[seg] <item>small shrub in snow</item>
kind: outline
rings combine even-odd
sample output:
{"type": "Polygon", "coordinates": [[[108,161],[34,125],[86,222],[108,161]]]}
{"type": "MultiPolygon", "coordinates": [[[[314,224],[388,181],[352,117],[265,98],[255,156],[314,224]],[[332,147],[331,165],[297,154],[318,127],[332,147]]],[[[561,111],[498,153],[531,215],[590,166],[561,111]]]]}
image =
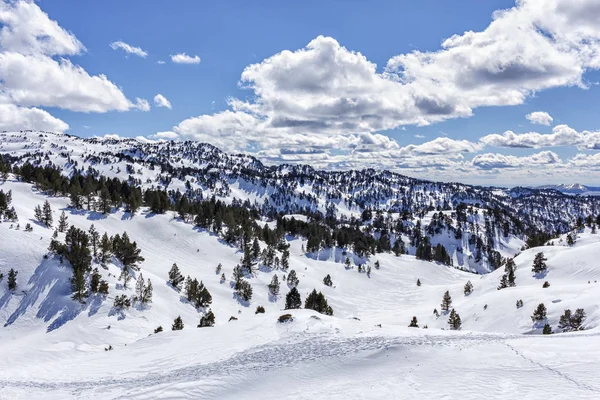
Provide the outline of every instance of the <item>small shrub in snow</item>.
{"type": "Polygon", "coordinates": [[[418,325],[418,321],[416,316],[413,316],[411,321],[409,325],[409,327],[413,327],[416,328],[420,327],[418,325]]]}
{"type": "Polygon", "coordinates": [[[323,279],[323,283],[327,286],[331,287],[332,285],[332,280],[329,274],[323,279]]]}
{"type": "Polygon", "coordinates": [[[158,326],[154,331],[155,334],[162,332],[163,332],[163,330],[162,326],[158,326]]]}
{"type": "Polygon", "coordinates": [[[215,322],[215,316],[213,312],[209,310],[208,313],[201,317],[200,322],[198,326],[199,328],[204,327],[210,327],[214,326],[215,322]]]}
{"type": "Polygon", "coordinates": [[[12,291],[14,291],[16,289],[17,285],[16,276],[17,278],[18,272],[12,268],[9,270],[8,277],[8,281],[7,279],[8,285],[8,289],[12,291]]]}
{"type": "Polygon", "coordinates": [[[523,307],[523,302],[520,298],[519,300],[517,300],[516,304],[516,308],[518,309],[522,307],[523,307]]]}
{"type": "Polygon", "coordinates": [[[184,329],[184,324],[180,315],[177,318],[176,317],[172,326],[172,330],[175,331],[184,329]]]}
{"type": "Polygon", "coordinates": [[[543,329],[542,333],[546,335],[547,334],[553,334],[551,326],[547,323],[546,323],[543,328],[543,329]]]}
{"type": "Polygon", "coordinates": [[[126,295],[122,294],[123,295],[116,296],[114,302],[114,307],[116,308],[125,309],[130,307],[131,306],[131,302],[129,298],[126,295]]]}
{"type": "Polygon", "coordinates": [[[293,316],[290,314],[283,314],[278,318],[278,322],[280,323],[284,323],[293,321],[293,316]]]}
{"type": "Polygon", "coordinates": [[[255,313],[255,314],[264,313],[265,313],[265,310],[263,306],[257,306],[255,313]]]}
{"type": "Polygon", "coordinates": [[[547,281],[546,280],[542,286],[543,288],[547,288],[550,287],[550,283],[547,281]]]}

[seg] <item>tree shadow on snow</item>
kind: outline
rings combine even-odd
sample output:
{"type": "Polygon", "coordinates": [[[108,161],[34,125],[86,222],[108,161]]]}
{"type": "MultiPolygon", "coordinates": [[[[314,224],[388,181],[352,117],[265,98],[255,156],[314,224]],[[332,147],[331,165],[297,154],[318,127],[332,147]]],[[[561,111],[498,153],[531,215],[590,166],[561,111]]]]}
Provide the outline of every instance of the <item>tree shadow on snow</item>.
{"type": "Polygon", "coordinates": [[[30,288],[26,293],[16,310],[10,315],[6,322],[5,326],[11,325],[31,307],[36,303],[41,296],[46,295],[39,305],[36,317],[42,319],[46,322],[52,321],[47,328],[48,333],[62,326],[69,321],[72,320],[84,310],[86,306],[78,302],[71,299],[72,292],[70,284],[71,272],[68,268],[58,266],[56,259],[45,260],[38,266],[28,282],[30,288]]]}
{"type": "Polygon", "coordinates": [[[88,215],[87,219],[90,220],[100,220],[107,219],[108,215],[109,214],[105,214],[95,211],[91,211],[88,215]]]}

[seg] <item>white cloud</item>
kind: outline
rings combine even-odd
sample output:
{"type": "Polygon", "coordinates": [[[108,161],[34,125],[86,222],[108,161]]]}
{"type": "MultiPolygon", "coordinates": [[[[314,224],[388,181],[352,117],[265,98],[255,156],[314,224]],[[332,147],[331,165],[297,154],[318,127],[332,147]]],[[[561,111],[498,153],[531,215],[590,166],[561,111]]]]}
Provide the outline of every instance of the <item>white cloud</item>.
{"type": "Polygon", "coordinates": [[[120,88],[103,75],[91,76],[82,67],[75,65],[66,57],[83,53],[86,49],[73,34],[62,28],[32,1],[21,0],[13,1],[0,0],[0,105],[6,110],[10,109],[17,110],[17,115],[8,121],[22,120],[22,126],[35,126],[39,129],[61,131],[68,129],[68,125],[36,107],[55,107],[72,111],[89,112],[123,111],[144,106],[139,103],[135,103],[127,99],[120,88]]]}
{"type": "Polygon", "coordinates": [[[165,61],[161,60],[160,60],[156,62],[158,63],[157,64],[161,65],[165,64],[165,61]]]}
{"type": "Polygon", "coordinates": [[[446,154],[471,153],[479,151],[482,147],[475,143],[470,142],[466,140],[455,140],[445,137],[438,137],[438,138],[420,145],[410,145],[405,148],[407,150],[411,153],[419,155],[446,154]]]}
{"type": "Polygon", "coordinates": [[[526,115],[526,119],[528,119],[532,124],[536,124],[550,126],[553,120],[553,118],[547,112],[537,111],[526,115]]]}
{"type": "Polygon", "coordinates": [[[120,49],[124,51],[129,54],[133,54],[143,58],[145,58],[148,54],[147,52],[143,50],[139,47],[135,47],[121,41],[118,41],[110,43],[110,47],[114,50],[116,50],[120,49]]]}
{"type": "Polygon", "coordinates": [[[63,121],[54,117],[47,112],[38,108],[31,108],[21,107],[11,104],[0,104],[0,130],[7,131],[34,130],[43,130],[61,133],[69,129],[69,125],[63,121]]]}
{"type": "Polygon", "coordinates": [[[165,97],[161,94],[157,94],[154,98],[154,102],[155,106],[160,107],[165,107],[171,109],[172,107],[170,101],[165,97]]]}
{"type": "Polygon", "coordinates": [[[161,139],[174,139],[178,138],[178,134],[174,132],[170,131],[166,131],[164,132],[157,132],[156,134],[152,135],[152,138],[161,139]]]}
{"type": "Polygon", "coordinates": [[[535,166],[557,164],[562,162],[558,155],[556,153],[549,151],[543,151],[539,153],[524,157],[520,157],[509,155],[505,155],[497,153],[488,153],[475,156],[472,161],[473,166],[482,169],[493,169],[512,168],[527,167],[531,165],[537,165],[535,166]]]}
{"type": "Polygon", "coordinates": [[[150,111],[150,106],[149,102],[145,99],[140,98],[136,98],[136,101],[132,108],[134,108],[145,112],[150,111]]]}
{"type": "Polygon", "coordinates": [[[76,38],[73,34],[60,27],[57,22],[52,20],[32,1],[9,1],[1,0],[0,5],[0,22],[2,26],[0,33],[0,45],[3,51],[12,52],[28,55],[34,55],[43,54],[48,56],[65,55],[74,55],[85,51],[85,47],[76,38]]]}
{"type": "Polygon", "coordinates": [[[507,131],[502,134],[493,134],[485,136],[480,139],[481,143],[488,146],[499,147],[526,148],[536,148],[566,146],[575,146],[584,149],[592,149],[596,150],[600,149],[600,132],[593,132],[587,131],[579,132],[566,125],[557,125],[552,130],[552,134],[542,134],[533,132],[518,134],[511,131],[507,131]]]}
{"type": "Polygon", "coordinates": [[[179,54],[171,55],[171,58],[172,62],[182,64],[199,64],[201,61],[200,57],[196,55],[192,56],[190,56],[185,53],[177,53],[179,54]]]}

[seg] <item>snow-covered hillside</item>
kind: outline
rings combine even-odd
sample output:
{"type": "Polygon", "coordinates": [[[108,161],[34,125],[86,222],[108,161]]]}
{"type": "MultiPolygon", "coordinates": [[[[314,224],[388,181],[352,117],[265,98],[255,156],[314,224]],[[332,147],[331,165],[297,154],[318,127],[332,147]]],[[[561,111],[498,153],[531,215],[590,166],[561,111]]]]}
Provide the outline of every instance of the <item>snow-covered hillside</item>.
{"type": "MultiPolygon", "coordinates": [[[[355,265],[347,267],[340,249],[309,255],[304,250],[308,242],[301,236],[286,236],[290,247],[289,271],[261,266],[249,279],[254,292],[249,303],[233,295],[232,272],[243,254],[216,235],[179,219],[173,211],[157,216],[144,207],[135,217],[120,210],[107,214],[69,208],[69,198],[47,196],[30,184],[16,181],[12,175],[0,187],[6,194],[10,191],[19,222],[0,222],[0,272],[4,274],[0,289],[0,398],[404,398],[478,398],[484,391],[496,397],[559,398],[565,393],[578,398],[598,398],[600,387],[594,377],[600,363],[600,347],[596,346],[600,317],[600,267],[596,259],[600,251],[600,235],[587,231],[579,233],[574,245],[566,246],[566,235],[549,246],[528,249],[516,256],[516,286],[497,290],[504,268],[481,276],[404,254],[398,257],[388,251],[369,256],[370,277],[355,265]],[[116,295],[134,295],[135,279],[126,290],[118,279],[122,267],[113,260],[105,268],[93,262],[109,285],[109,296],[91,295],[83,305],[71,299],[71,267],[54,256],[45,258],[54,230],[37,223],[33,209],[48,199],[56,222],[64,210],[70,225],[88,231],[92,223],[100,234],[116,235],[126,231],[145,259],[134,274],[153,281],[153,302],[119,311],[112,306],[116,295]],[[168,271],[175,262],[184,274],[202,281],[211,294],[216,323],[213,328],[195,328],[208,309],[197,309],[167,283],[168,271]],[[297,271],[302,302],[313,289],[322,292],[333,310],[333,317],[310,310],[284,310],[285,296],[290,290],[282,276],[292,270],[297,271]],[[557,332],[560,317],[566,309],[585,308],[584,332],[541,335],[543,323],[548,323],[557,332]],[[448,316],[439,306],[447,290],[462,321],[462,331],[449,331],[448,316]],[[542,276],[531,273],[534,256],[542,250],[549,270],[542,276]],[[535,324],[530,317],[539,303],[545,303],[548,318],[535,324]],[[269,296],[268,285],[276,274],[282,283],[279,297],[269,296]],[[16,291],[8,291],[6,275],[11,267],[18,271],[16,291]],[[172,333],[171,324],[180,315],[186,328],[172,333]],[[282,324],[276,321],[284,313],[292,313],[294,321],[282,324]],[[214,269],[220,264],[227,279],[223,283],[214,269]],[[407,328],[412,317],[416,315],[420,329],[407,328]],[[463,287],[470,280],[474,290],[466,296],[463,287]],[[324,286],[323,278],[329,274],[334,285],[324,286]],[[265,308],[265,314],[254,314],[258,305],[265,308]],[[28,222],[34,229],[28,233],[24,228],[28,222]],[[161,325],[165,332],[153,333],[161,325]],[[558,382],[562,393],[555,392],[558,382]]],[[[429,225],[431,212],[423,217],[423,225],[429,225]]],[[[508,243],[507,255],[519,251],[508,243]]],[[[448,242],[443,233],[431,237],[448,242]]]]}

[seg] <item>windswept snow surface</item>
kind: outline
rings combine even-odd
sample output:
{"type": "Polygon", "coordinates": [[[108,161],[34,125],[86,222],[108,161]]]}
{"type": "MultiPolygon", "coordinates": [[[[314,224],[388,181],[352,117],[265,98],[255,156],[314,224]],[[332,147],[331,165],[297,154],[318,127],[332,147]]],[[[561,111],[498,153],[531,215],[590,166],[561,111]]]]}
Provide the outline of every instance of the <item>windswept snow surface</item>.
{"type": "Polygon", "coordinates": [[[134,293],[118,284],[119,267],[113,263],[99,270],[111,286],[108,298],[93,297],[83,306],[70,299],[71,268],[54,258],[44,259],[53,232],[34,221],[33,208],[48,198],[30,185],[9,180],[0,187],[4,191],[12,190],[12,203],[19,216],[20,229],[6,221],[0,223],[0,270],[5,276],[0,285],[0,399],[57,399],[80,398],[105,399],[471,399],[600,399],[600,332],[597,327],[600,320],[600,234],[580,233],[573,248],[557,240],[555,245],[526,250],[516,257],[516,287],[497,291],[502,269],[486,275],[476,275],[406,256],[378,255],[369,261],[370,266],[378,259],[382,268],[373,270],[371,276],[344,267],[342,256],[335,253],[309,258],[302,251],[303,239],[290,237],[290,269],[297,270],[302,300],[315,288],[324,294],[335,313],[331,318],[308,310],[293,310],[294,322],[276,323],[283,311],[288,286],[283,282],[279,298],[270,298],[266,287],[275,273],[282,279],[283,271],[262,269],[250,279],[255,293],[250,303],[239,303],[228,281],[241,254],[215,237],[175,218],[172,213],[153,215],[144,210],[133,218],[119,211],[106,216],[92,212],[75,212],[67,208],[68,198],[49,198],[56,222],[64,209],[69,223],[86,230],[93,223],[101,235],[127,232],[142,250],[143,261],[140,272],[154,284],[153,302],[146,307],[135,306],[120,313],[112,308],[115,295],[134,293]],[[166,283],[170,266],[175,262],[186,275],[202,280],[212,295],[216,327],[196,329],[203,311],[197,311],[166,283]],[[547,305],[549,322],[555,331],[564,309],[584,308],[587,314],[583,332],[541,335],[541,325],[532,325],[531,314],[539,302],[547,305]],[[449,331],[445,313],[438,318],[433,315],[447,289],[463,322],[462,331],[449,331]],[[534,276],[531,271],[533,257],[544,250],[549,268],[545,276],[534,276]],[[17,290],[11,294],[5,285],[8,269],[18,269],[17,290]],[[177,315],[183,318],[185,330],[172,332],[170,326],[177,315]],[[228,279],[222,284],[214,269],[220,262],[228,279]],[[475,291],[466,297],[462,286],[470,279],[475,291]],[[412,315],[417,316],[421,329],[407,328],[412,315]],[[321,280],[330,273],[334,286],[326,287],[321,280]],[[266,314],[254,314],[257,305],[265,306],[266,314]],[[34,228],[32,232],[23,231],[28,221],[34,228]],[[152,334],[159,325],[165,329],[162,333],[152,334]],[[550,281],[550,288],[542,288],[543,281],[550,281]],[[515,307],[520,298],[525,306],[515,307]]]}

